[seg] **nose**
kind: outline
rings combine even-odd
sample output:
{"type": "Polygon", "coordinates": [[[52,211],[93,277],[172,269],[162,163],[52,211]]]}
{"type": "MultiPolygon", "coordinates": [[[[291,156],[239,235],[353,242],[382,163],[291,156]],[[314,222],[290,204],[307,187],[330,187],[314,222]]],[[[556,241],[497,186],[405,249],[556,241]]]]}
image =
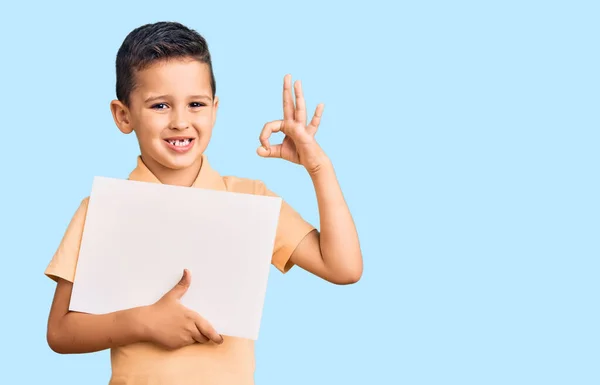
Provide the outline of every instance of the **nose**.
{"type": "Polygon", "coordinates": [[[170,124],[170,129],[175,130],[183,130],[188,129],[190,125],[189,120],[185,111],[183,111],[180,109],[176,110],[174,109],[172,114],[172,118],[170,124]]]}

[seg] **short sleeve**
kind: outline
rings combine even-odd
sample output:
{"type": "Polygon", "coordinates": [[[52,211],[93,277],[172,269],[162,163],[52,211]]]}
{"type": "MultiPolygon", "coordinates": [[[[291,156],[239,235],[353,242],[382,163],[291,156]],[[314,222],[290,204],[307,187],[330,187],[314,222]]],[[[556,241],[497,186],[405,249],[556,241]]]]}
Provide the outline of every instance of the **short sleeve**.
{"type": "Polygon", "coordinates": [[[45,275],[57,282],[59,277],[73,283],[78,258],[88,205],[89,197],[82,200],[78,208],[72,218],[60,243],[54,255],[45,271],[45,275]]]}
{"type": "MultiPolygon", "coordinates": [[[[309,223],[283,199],[278,224],[272,260],[272,264],[279,270],[284,273],[290,270],[294,266],[290,259],[291,255],[300,243],[311,231],[316,229],[309,223]]],[[[259,181],[259,192],[262,188],[263,192],[262,195],[277,197],[279,196],[265,187],[266,186],[259,181]]]]}
{"type": "MultiPolygon", "coordinates": [[[[309,223],[282,198],[282,204],[276,234],[272,259],[272,263],[277,269],[283,273],[287,272],[294,266],[290,259],[291,255],[300,243],[315,227],[309,223]]],[[[228,177],[223,178],[228,190],[233,191],[252,194],[279,197],[278,195],[268,189],[263,182],[256,180],[228,177]]]]}

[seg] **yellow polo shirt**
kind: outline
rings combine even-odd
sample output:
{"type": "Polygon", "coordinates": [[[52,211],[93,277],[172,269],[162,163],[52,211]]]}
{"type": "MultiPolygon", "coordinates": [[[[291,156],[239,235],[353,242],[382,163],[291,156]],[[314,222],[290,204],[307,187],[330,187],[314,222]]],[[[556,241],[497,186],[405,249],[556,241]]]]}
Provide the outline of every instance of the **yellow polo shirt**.
{"type": "MultiPolygon", "coordinates": [[[[224,337],[224,342],[221,346],[213,343],[191,345],[175,351],[167,351],[148,343],[139,343],[118,348],[111,350],[112,373],[109,385],[185,385],[189,384],[222,385],[252,385],[254,381],[255,362],[254,351],[254,341],[240,338],[224,337]]],[[[81,202],[70,223],[59,246],[45,271],[46,275],[54,280],[60,278],[73,282],[86,215],[89,196],[81,202]]],[[[283,200],[276,235],[272,259],[272,264],[284,274],[294,265],[290,262],[290,256],[300,242],[314,227],[306,221],[283,200]]],[[[205,155],[203,155],[202,167],[192,187],[251,194],[277,196],[260,181],[229,176],[220,176],[218,172],[211,168],[205,155]]],[[[129,180],[160,183],[138,156],[137,166],[129,176],[129,180]]]]}

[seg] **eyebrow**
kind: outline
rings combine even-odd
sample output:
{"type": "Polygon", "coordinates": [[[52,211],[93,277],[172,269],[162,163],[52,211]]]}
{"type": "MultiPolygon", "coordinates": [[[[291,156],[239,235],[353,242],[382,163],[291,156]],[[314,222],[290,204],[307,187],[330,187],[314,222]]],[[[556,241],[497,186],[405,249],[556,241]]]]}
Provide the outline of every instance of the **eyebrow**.
{"type": "MultiPolygon", "coordinates": [[[[147,103],[157,100],[162,99],[168,98],[170,96],[168,95],[158,95],[160,96],[155,96],[147,98],[144,102],[147,103]]],[[[208,101],[212,101],[211,97],[207,95],[192,95],[191,94],[190,99],[200,99],[208,101]]]]}

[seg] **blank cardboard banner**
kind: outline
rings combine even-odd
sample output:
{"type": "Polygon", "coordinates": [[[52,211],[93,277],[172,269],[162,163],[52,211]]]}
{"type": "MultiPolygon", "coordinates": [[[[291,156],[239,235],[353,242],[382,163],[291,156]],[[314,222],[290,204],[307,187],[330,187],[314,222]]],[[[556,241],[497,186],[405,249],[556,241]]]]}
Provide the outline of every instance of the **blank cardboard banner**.
{"type": "Polygon", "coordinates": [[[102,314],[151,304],[157,301],[181,279],[185,267],[191,272],[191,286],[181,300],[182,304],[197,312],[214,326],[219,334],[256,340],[258,336],[282,198],[167,185],[101,177],[96,177],[93,182],[69,310],[93,314],[102,314]]]}

